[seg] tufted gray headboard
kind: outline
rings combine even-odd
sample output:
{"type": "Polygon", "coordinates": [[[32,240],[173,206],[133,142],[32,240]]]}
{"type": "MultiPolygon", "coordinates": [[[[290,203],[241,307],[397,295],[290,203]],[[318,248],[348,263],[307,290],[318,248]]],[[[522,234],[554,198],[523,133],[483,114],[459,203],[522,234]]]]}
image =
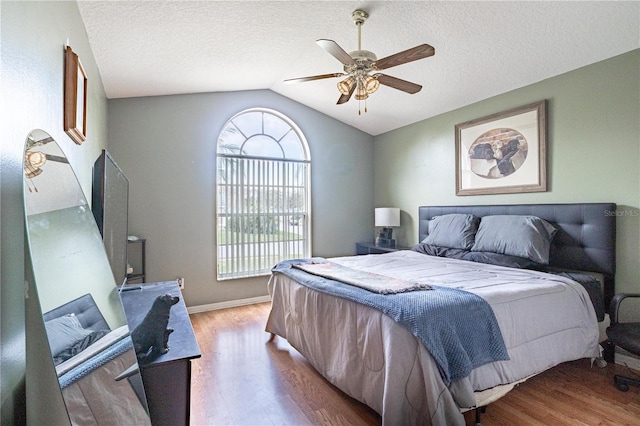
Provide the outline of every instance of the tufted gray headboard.
{"type": "Polygon", "coordinates": [[[465,206],[419,206],[419,242],[427,236],[428,220],[436,216],[454,213],[469,213],[479,217],[491,215],[531,215],[539,217],[553,224],[559,230],[552,241],[550,253],[550,266],[567,269],[597,272],[604,275],[604,290],[605,306],[608,307],[615,290],[615,277],[616,257],[615,253],[616,239],[616,203],[583,203],[579,204],[528,204],[465,206]]]}
{"type": "Polygon", "coordinates": [[[79,320],[83,328],[95,331],[106,330],[110,329],[105,319],[100,311],[91,294],[88,293],[80,297],[64,304],[42,315],[45,322],[49,320],[73,313],[79,320]]]}

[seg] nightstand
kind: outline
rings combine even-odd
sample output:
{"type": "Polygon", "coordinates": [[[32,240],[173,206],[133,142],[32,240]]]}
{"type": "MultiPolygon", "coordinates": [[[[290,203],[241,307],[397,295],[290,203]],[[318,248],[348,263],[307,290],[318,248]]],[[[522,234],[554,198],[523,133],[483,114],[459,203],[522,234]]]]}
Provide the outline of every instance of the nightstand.
{"type": "Polygon", "coordinates": [[[406,250],[410,247],[395,246],[397,247],[385,247],[377,246],[373,243],[367,242],[357,242],[356,245],[356,255],[373,254],[378,254],[398,251],[401,250],[406,250]]]}

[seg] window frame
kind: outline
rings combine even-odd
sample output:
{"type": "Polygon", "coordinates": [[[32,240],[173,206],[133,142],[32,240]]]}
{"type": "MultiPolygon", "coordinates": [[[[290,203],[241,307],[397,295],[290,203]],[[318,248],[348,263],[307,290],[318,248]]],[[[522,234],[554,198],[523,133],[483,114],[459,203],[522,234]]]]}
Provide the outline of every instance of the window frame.
{"type": "MultiPolygon", "coordinates": [[[[303,257],[310,257],[312,244],[311,225],[312,221],[311,200],[311,158],[308,143],[300,128],[287,116],[273,109],[257,107],[243,110],[235,114],[227,120],[220,130],[216,144],[216,212],[215,216],[216,262],[216,277],[218,281],[223,281],[264,276],[269,275],[271,266],[267,269],[261,268],[247,268],[244,264],[264,262],[257,256],[249,256],[237,253],[238,247],[243,244],[248,246],[252,242],[243,240],[232,244],[220,244],[221,232],[225,231],[229,236],[229,232],[222,224],[222,219],[226,222],[234,215],[247,217],[251,216],[251,212],[244,210],[229,213],[226,197],[223,207],[228,210],[221,211],[221,195],[223,190],[233,186],[232,184],[225,184],[223,189],[220,180],[221,158],[237,159],[239,165],[242,160],[242,166],[246,167],[254,162],[265,162],[279,167],[287,168],[296,167],[292,163],[301,164],[304,173],[302,177],[304,198],[302,214],[305,218],[301,227],[303,257]],[[283,154],[282,158],[276,157],[244,154],[242,149],[250,139],[257,136],[265,136],[278,143],[283,154]],[[232,153],[220,152],[221,148],[222,137],[230,126],[236,128],[244,139],[239,146],[238,153],[232,153]],[[261,114],[260,132],[249,135],[245,134],[239,126],[235,124],[234,120],[243,115],[257,112],[261,114]],[[303,159],[296,159],[286,158],[287,152],[280,143],[292,131],[295,135],[302,152],[303,159]],[[277,139],[265,129],[265,114],[275,116],[290,128],[277,139]],[[233,251],[231,258],[235,259],[235,266],[242,264],[241,270],[228,273],[221,272],[221,254],[223,250],[233,251]]],[[[275,217],[279,224],[283,223],[283,219],[296,212],[289,211],[287,206],[279,203],[277,211],[268,212],[269,207],[265,208],[266,212],[258,213],[254,218],[275,217]]],[[[294,190],[300,186],[292,185],[273,185],[260,181],[258,185],[250,184],[245,175],[243,184],[237,186],[241,188],[283,188],[286,192],[275,192],[280,195],[287,194],[286,190],[294,190]]],[[[266,233],[256,233],[259,245],[267,243],[287,243],[298,240],[290,240],[288,236],[289,226],[284,226],[286,238],[275,240],[261,240],[260,236],[266,236],[266,233]]],[[[250,198],[242,194],[242,202],[246,203],[250,198]]],[[[292,258],[290,253],[288,257],[281,257],[277,260],[283,260],[292,258]]],[[[300,152],[295,151],[295,155],[299,156],[300,152]]],[[[274,255],[281,254],[279,249],[274,255]]]]}

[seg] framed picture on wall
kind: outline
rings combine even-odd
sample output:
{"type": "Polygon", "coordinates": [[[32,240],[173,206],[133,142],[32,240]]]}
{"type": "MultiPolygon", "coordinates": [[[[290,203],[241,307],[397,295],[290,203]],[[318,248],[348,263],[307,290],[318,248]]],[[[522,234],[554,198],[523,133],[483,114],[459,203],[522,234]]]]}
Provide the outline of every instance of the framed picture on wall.
{"type": "Polygon", "coordinates": [[[86,73],[77,55],[72,51],[71,47],[67,46],[65,52],[64,93],[64,116],[63,125],[65,131],[75,143],[82,144],[86,139],[87,95],[87,90],[88,86],[86,73]]]}
{"type": "Polygon", "coordinates": [[[538,102],[455,125],[456,195],[475,195],[532,192],[542,192],[547,190],[546,173],[546,99],[538,102]]]}

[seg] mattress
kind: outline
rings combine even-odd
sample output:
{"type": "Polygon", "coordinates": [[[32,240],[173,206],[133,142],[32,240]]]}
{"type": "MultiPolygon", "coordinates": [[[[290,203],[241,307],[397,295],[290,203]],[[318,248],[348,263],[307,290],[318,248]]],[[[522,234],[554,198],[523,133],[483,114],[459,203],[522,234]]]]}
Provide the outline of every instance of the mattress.
{"type": "Polygon", "coordinates": [[[382,416],[383,424],[465,424],[461,411],[478,405],[476,396],[503,385],[514,384],[565,361],[598,357],[598,326],[596,316],[588,295],[582,286],[567,278],[535,271],[516,269],[426,255],[411,251],[398,251],[386,254],[333,258],[329,260],[346,267],[432,285],[456,288],[474,293],[486,300],[493,309],[509,354],[509,360],[489,363],[474,369],[469,376],[445,386],[431,355],[410,332],[382,313],[372,308],[311,289],[279,273],[272,274],[268,286],[272,301],[272,308],[265,330],[287,339],[325,378],[349,395],[370,406],[382,416]]]}

